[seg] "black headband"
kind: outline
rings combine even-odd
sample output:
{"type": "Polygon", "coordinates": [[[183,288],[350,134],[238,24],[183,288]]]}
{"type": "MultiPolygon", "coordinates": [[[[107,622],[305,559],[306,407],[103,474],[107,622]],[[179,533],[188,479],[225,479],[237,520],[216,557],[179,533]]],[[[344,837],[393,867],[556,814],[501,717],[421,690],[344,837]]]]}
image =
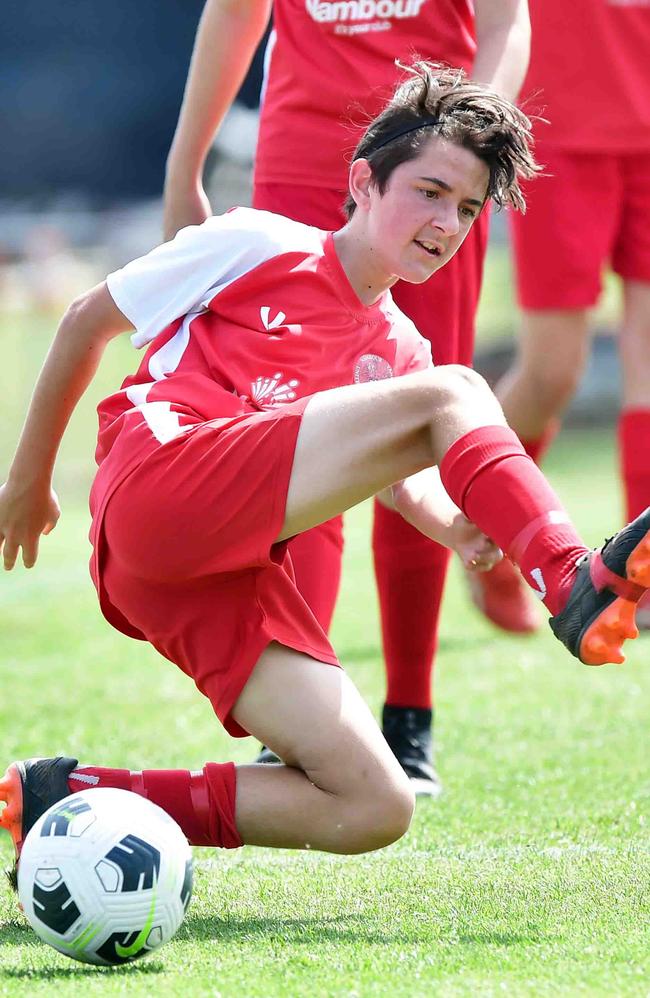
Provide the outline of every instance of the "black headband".
{"type": "Polygon", "coordinates": [[[372,146],[368,153],[371,154],[397,139],[409,133],[422,128],[434,126],[440,123],[440,119],[434,118],[427,118],[421,120],[417,123],[390,133],[386,136],[377,144],[372,146]]]}

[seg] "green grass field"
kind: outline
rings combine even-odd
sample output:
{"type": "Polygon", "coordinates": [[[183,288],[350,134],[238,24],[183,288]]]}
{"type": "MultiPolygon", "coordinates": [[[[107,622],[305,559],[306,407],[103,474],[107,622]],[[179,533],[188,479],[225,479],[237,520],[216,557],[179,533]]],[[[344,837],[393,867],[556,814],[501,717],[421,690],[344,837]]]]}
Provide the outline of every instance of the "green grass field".
{"type": "MultiPolygon", "coordinates": [[[[9,890],[0,886],[0,995],[64,995],[292,996],[650,995],[650,823],[647,731],[650,697],[650,638],[633,645],[626,666],[589,670],[566,655],[547,629],[535,639],[507,639],[494,632],[468,605],[456,570],[445,603],[436,692],[438,764],[447,791],[439,802],[421,801],[408,836],[382,853],[350,858],[250,849],[229,853],[196,850],[196,893],[177,939],[148,960],[116,971],[77,966],[40,943],[26,925],[9,890]]],[[[74,753],[87,762],[133,767],[200,767],[206,759],[248,761],[256,751],[252,740],[230,741],[189,681],[151,650],[112,631],[99,614],[87,570],[85,491],[90,477],[94,426],[91,396],[74,419],[57,478],[65,514],[53,535],[44,541],[38,567],[0,578],[0,762],[36,754],[74,753]]],[[[345,581],[333,634],[341,659],[376,711],[383,693],[377,611],[369,555],[367,506],[348,515],[345,581]]],[[[590,544],[597,544],[620,520],[611,434],[560,437],[547,468],[590,544]]],[[[29,388],[52,328],[49,319],[27,316],[0,322],[0,349],[6,365],[0,377],[0,479],[7,465],[29,388]]],[[[128,362],[128,343],[112,349],[93,396],[111,388],[128,362]]],[[[3,836],[0,863],[12,854],[3,836]]]]}

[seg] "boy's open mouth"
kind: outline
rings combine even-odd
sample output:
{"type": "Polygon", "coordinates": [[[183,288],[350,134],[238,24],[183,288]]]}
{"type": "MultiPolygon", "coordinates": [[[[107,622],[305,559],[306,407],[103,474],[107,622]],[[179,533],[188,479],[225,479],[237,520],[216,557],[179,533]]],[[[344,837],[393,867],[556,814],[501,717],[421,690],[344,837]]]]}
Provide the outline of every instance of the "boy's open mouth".
{"type": "Polygon", "coordinates": [[[432,243],[425,242],[415,239],[415,243],[432,256],[440,256],[441,251],[439,247],[432,243]]]}

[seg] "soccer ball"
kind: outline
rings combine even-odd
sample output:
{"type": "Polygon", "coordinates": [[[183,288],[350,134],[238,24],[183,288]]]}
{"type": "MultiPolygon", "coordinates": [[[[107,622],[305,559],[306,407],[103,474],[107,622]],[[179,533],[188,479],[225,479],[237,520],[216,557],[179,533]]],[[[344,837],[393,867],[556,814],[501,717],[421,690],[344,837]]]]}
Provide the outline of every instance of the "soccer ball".
{"type": "Polygon", "coordinates": [[[181,924],[192,893],[192,856],[187,842],[177,823],[155,804],[129,791],[96,787],[68,796],[51,807],[34,825],[23,843],[18,870],[18,892],[26,917],[37,934],[61,953],[83,962],[102,965],[120,965],[148,954],[170,939],[181,924]]]}

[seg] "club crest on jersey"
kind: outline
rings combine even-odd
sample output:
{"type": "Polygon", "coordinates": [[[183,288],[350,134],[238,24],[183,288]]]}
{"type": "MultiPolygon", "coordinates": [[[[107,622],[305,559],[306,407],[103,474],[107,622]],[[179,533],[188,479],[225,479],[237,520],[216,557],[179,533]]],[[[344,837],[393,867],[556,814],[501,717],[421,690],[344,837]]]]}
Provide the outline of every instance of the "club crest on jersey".
{"type": "Polygon", "coordinates": [[[365,383],[369,382],[389,379],[393,377],[393,370],[391,366],[385,359],[378,355],[370,354],[365,354],[360,357],[355,366],[354,373],[354,383],[365,383]]]}
{"type": "Polygon", "coordinates": [[[294,378],[282,384],[282,372],[277,372],[271,377],[261,376],[251,383],[250,396],[252,400],[261,405],[271,406],[291,401],[297,397],[294,390],[300,383],[294,378]]]}

